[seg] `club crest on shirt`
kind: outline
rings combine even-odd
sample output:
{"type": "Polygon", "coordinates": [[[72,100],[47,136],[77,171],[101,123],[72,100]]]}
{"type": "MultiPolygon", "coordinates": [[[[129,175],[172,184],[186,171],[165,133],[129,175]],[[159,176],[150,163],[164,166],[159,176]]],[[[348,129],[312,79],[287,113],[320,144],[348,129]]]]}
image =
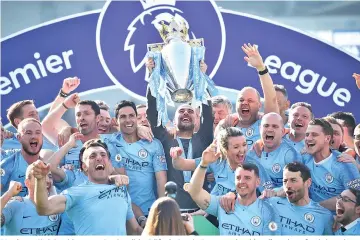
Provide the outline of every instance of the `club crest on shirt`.
{"type": "Polygon", "coordinates": [[[0,169],[0,173],[1,177],[5,176],[5,170],[1,168],[0,169]]]}
{"type": "Polygon", "coordinates": [[[270,222],[268,226],[270,231],[275,231],[279,228],[278,227],[276,223],[272,221],[273,222],[270,222]]]}
{"type": "Polygon", "coordinates": [[[252,137],[254,133],[254,129],[251,127],[249,127],[246,131],[245,135],[247,136],[245,137],[252,137]]]}
{"type": "Polygon", "coordinates": [[[261,224],[261,218],[257,216],[255,216],[251,218],[251,223],[252,225],[257,227],[258,226],[261,224]]]}
{"type": "Polygon", "coordinates": [[[51,222],[55,222],[58,221],[59,217],[59,215],[57,214],[53,214],[55,215],[49,215],[49,217],[48,217],[51,222]]]}
{"type": "Polygon", "coordinates": [[[281,167],[280,164],[277,163],[272,166],[272,171],[275,173],[279,173],[281,171],[281,167]]]}
{"type": "Polygon", "coordinates": [[[328,172],[325,176],[325,179],[327,183],[332,183],[334,179],[332,175],[329,173],[328,172]]]}
{"type": "Polygon", "coordinates": [[[313,223],[315,218],[313,217],[315,216],[310,213],[306,213],[304,216],[304,218],[307,222],[312,223],[313,223]]]}
{"type": "Polygon", "coordinates": [[[121,162],[122,158],[120,154],[117,154],[115,157],[115,161],[120,162],[121,162]]]}
{"type": "Polygon", "coordinates": [[[142,150],[139,150],[138,155],[140,158],[144,159],[148,156],[148,152],[144,149],[140,149],[142,150]]]}

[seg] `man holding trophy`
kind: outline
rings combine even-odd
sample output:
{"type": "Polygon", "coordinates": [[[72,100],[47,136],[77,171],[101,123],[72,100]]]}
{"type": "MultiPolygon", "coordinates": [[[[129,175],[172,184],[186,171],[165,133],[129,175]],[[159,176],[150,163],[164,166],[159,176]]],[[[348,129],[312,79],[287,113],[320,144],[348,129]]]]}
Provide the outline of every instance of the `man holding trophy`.
{"type": "Polygon", "coordinates": [[[148,102],[147,116],[153,131],[154,137],[159,139],[163,145],[168,166],[168,180],[177,183],[178,189],[176,199],[181,209],[192,209],[191,211],[198,208],[187,192],[183,188],[184,183],[190,182],[191,177],[191,172],[177,170],[173,168],[170,153],[170,148],[178,146],[182,148],[184,157],[190,159],[201,157],[203,151],[213,141],[213,121],[211,105],[209,98],[211,95],[216,94],[216,89],[212,80],[200,70],[206,70],[206,65],[202,61],[204,57],[205,49],[202,39],[198,39],[188,40],[188,24],[181,16],[177,15],[167,23],[162,22],[156,26],[165,43],[148,45],[148,59],[147,66],[151,73],[148,80],[149,84],[147,96],[148,102]],[[167,105],[173,106],[177,103],[182,103],[175,112],[174,123],[176,130],[175,136],[169,133],[164,126],[170,121],[166,110],[167,105]],[[199,107],[203,119],[198,132],[194,134],[196,112],[199,107]]]}

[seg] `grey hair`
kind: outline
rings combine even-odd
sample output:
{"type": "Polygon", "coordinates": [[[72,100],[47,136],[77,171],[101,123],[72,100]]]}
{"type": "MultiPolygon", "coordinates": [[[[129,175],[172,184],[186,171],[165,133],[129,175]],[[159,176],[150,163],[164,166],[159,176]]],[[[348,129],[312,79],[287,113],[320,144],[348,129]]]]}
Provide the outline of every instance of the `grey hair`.
{"type": "Polygon", "coordinates": [[[232,112],[232,104],[229,99],[226,96],[220,95],[216,96],[215,96],[211,98],[212,106],[216,106],[222,104],[226,106],[228,108],[229,112],[232,112]]]}

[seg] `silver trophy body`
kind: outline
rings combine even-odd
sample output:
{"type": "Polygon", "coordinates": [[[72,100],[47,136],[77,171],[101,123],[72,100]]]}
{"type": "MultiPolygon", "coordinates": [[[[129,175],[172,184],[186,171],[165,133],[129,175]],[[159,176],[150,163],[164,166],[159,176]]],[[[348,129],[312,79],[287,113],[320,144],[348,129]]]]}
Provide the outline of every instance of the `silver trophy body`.
{"type": "Polygon", "coordinates": [[[189,78],[190,67],[191,57],[192,52],[191,49],[192,46],[203,46],[203,39],[194,39],[186,41],[179,37],[173,37],[165,43],[148,44],[148,51],[161,51],[161,54],[163,62],[163,66],[168,76],[166,80],[166,86],[171,96],[172,101],[178,103],[182,103],[191,102],[194,95],[192,91],[194,88],[192,79],[189,78]]]}

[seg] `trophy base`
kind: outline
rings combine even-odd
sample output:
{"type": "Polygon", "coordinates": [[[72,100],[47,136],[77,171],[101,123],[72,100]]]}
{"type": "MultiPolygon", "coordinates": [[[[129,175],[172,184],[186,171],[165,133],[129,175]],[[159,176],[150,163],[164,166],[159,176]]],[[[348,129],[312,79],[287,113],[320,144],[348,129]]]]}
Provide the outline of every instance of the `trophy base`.
{"type": "Polygon", "coordinates": [[[193,95],[191,91],[187,89],[178,89],[172,93],[171,96],[172,100],[177,103],[186,103],[192,101],[193,95]]]}

